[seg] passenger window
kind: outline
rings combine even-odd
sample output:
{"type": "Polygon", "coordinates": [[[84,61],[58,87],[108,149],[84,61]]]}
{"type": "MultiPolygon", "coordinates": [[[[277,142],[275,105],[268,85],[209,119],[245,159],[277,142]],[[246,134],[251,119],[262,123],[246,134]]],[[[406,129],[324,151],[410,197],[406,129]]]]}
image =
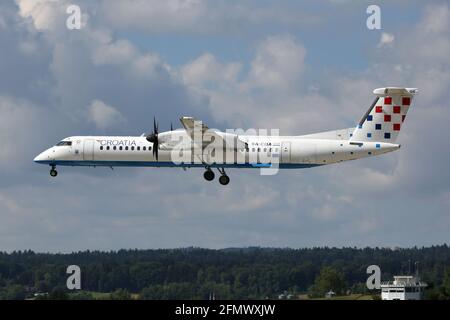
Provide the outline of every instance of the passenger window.
{"type": "Polygon", "coordinates": [[[152,147],[150,145],[148,148],[148,151],[151,151],[152,147]]]}
{"type": "Polygon", "coordinates": [[[132,145],[131,150],[134,151],[134,146],[133,147],[132,145]]]}
{"type": "Polygon", "coordinates": [[[146,151],[146,146],[143,146],[143,151],[146,151]]]}
{"type": "Polygon", "coordinates": [[[116,146],[113,146],[113,150],[116,150],[116,146]]]}
{"type": "Polygon", "coordinates": [[[103,150],[103,146],[100,146],[100,150],[103,150]]]}
{"type": "Polygon", "coordinates": [[[119,150],[123,150],[123,147],[121,146],[120,145],[119,150]]]}
{"type": "Polygon", "coordinates": [[[106,150],[110,150],[110,146],[108,146],[107,145],[106,150]]]}
{"type": "Polygon", "coordinates": [[[255,148],[252,148],[252,152],[255,152],[255,148]]]}
{"type": "Polygon", "coordinates": [[[128,146],[127,147],[126,145],[125,150],[128,150],[128,146]]]}
{"type": "Polygon", "coordinates": [[[137,151],[140,151],[140,146],[137,146],[137,151]]]}

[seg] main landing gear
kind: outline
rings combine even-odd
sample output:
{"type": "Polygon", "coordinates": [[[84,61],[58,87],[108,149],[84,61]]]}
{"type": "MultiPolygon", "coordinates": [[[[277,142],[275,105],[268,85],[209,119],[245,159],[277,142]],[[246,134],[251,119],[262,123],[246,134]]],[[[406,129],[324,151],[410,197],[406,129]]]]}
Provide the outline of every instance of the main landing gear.
{"type": "MultiPolygon", "coordinates": [[[[230,178],[226,175],[225,171],[222,167],[222,169],[218,168],[218,170],[221,175],[219,178],[219,183],[222,185],[226,185],[230,182],[230,178]]],[[[205,180],[210,181],[212,181],[215,177],[215,175],[211,168],[207,167],[205,173],[204,171],[204,176],[205,180]]]]}
{"type": "Polygon", "coordinates": [[[209,168],[208,167],[204,173],[204,176],[205,180],[210,181],[212,181],[214,179],[215,175],[213,171],[209,168]]]}
{"type": "Polygon", "coordinates": [[[230,182],[230,178],[226,175],[224,168],[220,169],[219,167],[218,170],[219,171],[221,175],[219,179],[219,183],[222,185],[226,185],[230,182]]]}
{"type": "Polygon", "coordinates": [[[227,175],[223,174],[225,175],[221,175],[219,179],[219,183],[222,185],[226,185],[230,182],[230,178],[227,175]]]}
{"type": "Polygon", "coordinates": [[[55,166],[52,166],[52,169],[50,171],[50,176],[55,177],[56,177],[58,173],[55,168],[55,166]]]}

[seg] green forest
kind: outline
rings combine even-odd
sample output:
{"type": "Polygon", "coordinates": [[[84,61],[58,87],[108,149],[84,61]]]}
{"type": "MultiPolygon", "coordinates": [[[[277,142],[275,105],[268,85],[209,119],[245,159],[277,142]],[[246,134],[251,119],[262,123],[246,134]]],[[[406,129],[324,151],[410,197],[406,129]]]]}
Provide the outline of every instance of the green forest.
{"type": "Polygon", "coordinates": [[[450,248],[446,245],[420,248],[307,248],[303,249],[247,248],[234,248],[218,250],[195,248],[145,250],[123,250],[106,252],[96,251],[83,251],[67,254],[37,253],[30,251],[0,252],[0,299],[211,299],[275,299],[288,297],[294,300],[302,294],[312,298],[321,297],[331,289],[339,295],[360,294],[379,295],[379,291],[369,292],[365,285],[368,275],[365,271],[369,265],[380,265],[383,281],[391,280],[393,275],[413,274],[417,264],[422,279],[429,285],[425,293],[425,299],[450,299],[450,248]],[[78,265],[81,270],[81,290],[69,291],[66,287],[67,274],[66,270],[69,265],[78,265]]]}

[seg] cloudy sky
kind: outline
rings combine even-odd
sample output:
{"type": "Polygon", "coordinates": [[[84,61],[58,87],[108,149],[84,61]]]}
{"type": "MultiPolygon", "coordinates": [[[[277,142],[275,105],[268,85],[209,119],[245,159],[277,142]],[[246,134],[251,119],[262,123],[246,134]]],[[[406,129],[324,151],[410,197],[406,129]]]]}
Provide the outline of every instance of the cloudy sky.
{"type": "Polygon", "coordinates": [[[172,0],[166,1],[10,0],[0,2],[0,250],[68,251],[87,249],[155,248],[197,246],[215,248],[238,246],[304,247],[309,246],[405,246],[441,244],[450,241],[450,151],[448,144],[450,137],[450,5],[448,1],[380,1],[382,30],[367,30],[366,23],[368,2],[346,0],[310,1],[228,1],[172,0]],[[406,86],[420,89],[399,138],[402,147],[399,151],[379,157],[306,170],[284,171],[275,176],[260,176],[257,170],[228,170],[232,182],[226,187],[204,181],[201,170],[130,168],[59,168],[58,178],[50,178],[47,167],[31,162],[36,154],[69,135],[138,135],[151,130],[153,115],[165,130],[181,116],[194,116],[217,128],[280,128],[280,134],[293,135],[354,126],[373,100],[372,89],[386,86],[406,86]],[[83,14],[81,31],[66,29],[66,9],[71,4],[79,5],[83,14]]]}

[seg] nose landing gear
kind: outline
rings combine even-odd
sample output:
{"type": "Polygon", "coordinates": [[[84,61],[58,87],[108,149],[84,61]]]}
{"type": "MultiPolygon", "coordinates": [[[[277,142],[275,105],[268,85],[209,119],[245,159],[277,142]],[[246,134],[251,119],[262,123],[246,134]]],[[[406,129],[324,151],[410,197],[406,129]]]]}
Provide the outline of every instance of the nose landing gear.
{"type": "Polygon", "coordinates": [[[52,169],[50,171],[50,176],[55,177],[56,177],[58,173],[55,168],[55,166],[52,166],[52,169]]]}

